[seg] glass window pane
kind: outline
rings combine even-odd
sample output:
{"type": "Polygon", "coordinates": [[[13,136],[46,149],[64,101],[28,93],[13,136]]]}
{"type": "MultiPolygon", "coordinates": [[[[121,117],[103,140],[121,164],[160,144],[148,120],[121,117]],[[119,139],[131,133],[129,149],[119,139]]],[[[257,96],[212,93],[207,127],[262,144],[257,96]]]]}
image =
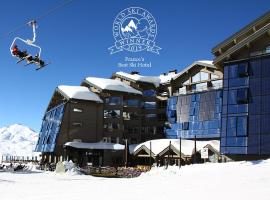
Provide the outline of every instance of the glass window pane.
{"type": "Polygon", "coordinates": [[[106,101],[105,99],[106,104],[111,105],[121,105],[122,102],[120,97],[108,97],[107,99],[106,97],[106,101]]]}
{"type": "Polygon", "coordinates": [[[201,77],[201,81],[209,80],[208,79],[208,73],[206,72],[200,72],[201,77]]]}
{"type": "Polygon", "coordinates": [[[250,61],[249,74],[251,79],[252,78],[257,78],[261,76],[261,60],[259,59],[255,60],[250,61]]]}
{"type": "Polygon", "coordinates": [[[156,95],[156,91],[152,89],[148,90],[144,90],[143,93],[144,96],[155,96],[156,95]]]}
{"type": "Polygon", "coordinates": [[[198,73],[192,77],[192,82],[199,82],[200,80],[200,73],[198,73]]]}
{"type": "Polygon", "coordinates": [[[238,77],[238,72],[237,74],[238,70],[237,69],[238,65],[231,65],[229,68],[229,78],[234,78],[238,77]]]}
{"type": "Polygon", "coordinates": [[[248,89],[246,88],[241,88],[243,89],[238,89],[237,92],[237,103],[240,104],[246,104],[248,101],[248,89]]]}
{"type": "Polygon", "coordinates": [[[245,77],[249,75],[248,72],[248,63],[240,63],[238,66],[238,76],[241,77],[245,77]]]}
{"type": "Polygon", "coordinates": [[[237,136],[247,136],[247,116],[242,116],[244,117],[238,117],[237,120],[237,136]]]}
{"type": "Polygon", "coordinates": [[[228,117],[227,124],[227,136],[236,136],[236,117],[228,117]]]}
{"type": "Polygon", "coordinates": [[[147,109],[155,109],[156,107],[156,102],[145,102],[144,104],[144,108],[147,109]]]}
{"type": "Polygon", "coordinates": [[[104,118],[120,118],[120,110],[104,110],[104,118]]]}

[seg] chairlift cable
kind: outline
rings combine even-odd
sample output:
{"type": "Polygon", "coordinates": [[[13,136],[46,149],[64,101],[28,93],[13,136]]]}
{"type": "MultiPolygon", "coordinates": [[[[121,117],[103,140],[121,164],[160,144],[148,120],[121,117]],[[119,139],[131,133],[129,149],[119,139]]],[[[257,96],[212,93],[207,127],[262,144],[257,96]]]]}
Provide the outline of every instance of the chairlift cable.
{"type": "MultiPolygon", "coordinates": [[[[41,19],[49,15],[59,9],[65,6],[75,0],[67,0],[61,4],[57,5],[57,6],[50,9],[33,19],[36,21],[41,19]]],[[[30,22],[34,21],[32,19],[29,23],[29,21],[28,22],[16,27],[12,30],[1,36],[0,37],[1,38],[3,38],[9,36],[9,35],[14,33],[24,28],[26,27],[24,26],[28,26],[30,22]]]]}

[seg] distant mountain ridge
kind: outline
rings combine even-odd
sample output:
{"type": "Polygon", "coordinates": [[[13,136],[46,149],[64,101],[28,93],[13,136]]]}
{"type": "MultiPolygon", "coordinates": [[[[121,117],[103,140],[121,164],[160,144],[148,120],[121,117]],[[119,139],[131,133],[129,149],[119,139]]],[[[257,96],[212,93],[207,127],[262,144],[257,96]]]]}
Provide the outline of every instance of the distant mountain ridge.
{"type": "Polygon", "coordinates": [[[38,139],[38,133],[37,133],[28,127],[20,124],[14,124],[12,125],[0,128],[0,155],[21,156],[33,156],[37,155],[37,153],[32,151],[36,148],[35,147],[38,139]]]}

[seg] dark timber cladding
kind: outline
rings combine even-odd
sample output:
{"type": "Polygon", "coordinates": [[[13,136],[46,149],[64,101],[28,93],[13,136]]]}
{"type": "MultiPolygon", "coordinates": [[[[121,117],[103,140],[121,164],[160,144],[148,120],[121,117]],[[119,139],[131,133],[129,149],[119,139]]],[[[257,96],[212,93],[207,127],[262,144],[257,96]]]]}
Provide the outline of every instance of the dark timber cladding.
{"type": "Polygon", "coordinates": [[[141,130],[141,126],[142,122],[141,117],[142,111],[141,106],[142,94],[141,92],[118,80],[106,79],[102,78],[88,77],[83,81],[82,85],[89,87],[91,91],[97,93],[104,102],[103,113],[103,142],[120,143],[124,144],[124,139],[127,139],[129,143],[137,143],[142,141],[141,130]]]}
{"type": "Polygon", "coordinates": [[[226,154],[233,158],[238,159],[240,155],[244,155],[249,158],[258,158],[258,156],[270,156],[270,106],[270,73],[269,69],[270,63],[270,12],[267,13],[250,24],[214,48],[213,52],[216,57],[214,61],[217,65],[223,69],[224,73],[222,116],[221,147],[221,153],[226,154]]]}
{"type": "MultiPolygon", "coordinates": [[[[162,95],[162,91],[160,89],[160,78],[156,77],[145,76],[141,76],[138,72],[133,72],[130,74],[122,72],[118,72],[113,74],[112,78],[120,81],[142,92],[142,95],[140,105],[141,115],[140,113],[141,122],[141,126],[140,130],[141,140],[138,142],[142,142],[147,140],[152,139],[164,138],[164,124],[166,120],[166,114],[167,96],[162,95]]],[[[130,126],[128,121],[125,121],[125,128],[130,126]]],[[[123,109],[129,109],[127,107],[123,109]]],[[[130,143],[135,143],[134,141],[130,143]]]]}
{"type": "MultiPolygon", "coordinates": [[[[102,139],[103,111],[103,107],[102,100],[95,94],[90,92],[86,87],[78,86],[58,86],[54,93],[52,98],[49,104],[43,120],[36,151],[41,151],[45,155],[51,155],[50,160],[54,156],[58,157],[67,155],[63,147],[66,142],[77,140],[83,142],[95,142],[102,139]]],[[[45,158],[49,160],[49,157],[45,158]]]]}

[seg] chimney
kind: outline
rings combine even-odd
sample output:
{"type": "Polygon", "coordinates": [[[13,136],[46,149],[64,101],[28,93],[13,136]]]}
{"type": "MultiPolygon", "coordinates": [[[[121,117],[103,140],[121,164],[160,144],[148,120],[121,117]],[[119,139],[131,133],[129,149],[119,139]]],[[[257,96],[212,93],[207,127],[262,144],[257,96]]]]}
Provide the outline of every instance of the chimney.
{"type": "Polygon", "coordinates": [[[177,73],[177,69],[173,69],[175,70],[170,70],[168,74],[176,74],[177,73]]]}
{"type": "Polygon", "coordinates": [[[133,75],[137,74],[138,76],[140,73],[136,71],[133,71],[129,74],[133,75]]]}

